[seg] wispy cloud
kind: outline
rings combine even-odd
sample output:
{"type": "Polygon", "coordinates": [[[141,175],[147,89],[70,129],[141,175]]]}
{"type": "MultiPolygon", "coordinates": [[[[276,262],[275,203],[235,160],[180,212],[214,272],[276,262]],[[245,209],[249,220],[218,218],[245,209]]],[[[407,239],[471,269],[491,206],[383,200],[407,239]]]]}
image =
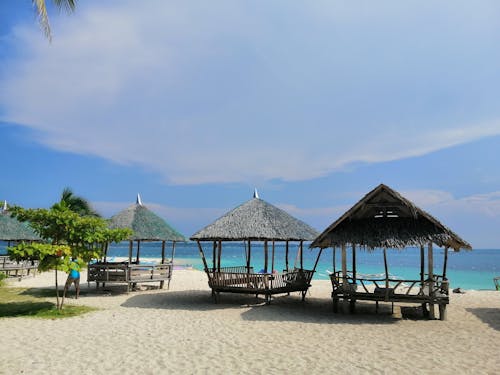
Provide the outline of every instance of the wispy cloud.
{"type": "Polygon", "coordinates": [[[3,120],[21,124],[36,130],[37,141],[58,150],[98,156],[122,164],[136,165],[162,175],[167,182],[175,184],[263,181],[272,179],[303,180],[322,176],[357,162],[374,163],[418,156],[445,148],[500,134],[500,110],[494,99],[500,82],[498,69],[499,55],[496,48],[497,22],[489,18],[493,4],[463,4],[458,8],[453,1],[442,2],[443,11],[430,13],[417,2],[410,2],[403,7],[391,1],[370,5],[361,15],[357,8],[322,2],[315,5],[261,2],[248,6],[241,2],[166,2],[157,0],[144,3],[135,1],[82,3],[77,13],[69,18],[54,19],[54,42],[49,47],[34,25],[19,25],[7,39],[20,50],[0,71],[0,100],[3,120]]]}

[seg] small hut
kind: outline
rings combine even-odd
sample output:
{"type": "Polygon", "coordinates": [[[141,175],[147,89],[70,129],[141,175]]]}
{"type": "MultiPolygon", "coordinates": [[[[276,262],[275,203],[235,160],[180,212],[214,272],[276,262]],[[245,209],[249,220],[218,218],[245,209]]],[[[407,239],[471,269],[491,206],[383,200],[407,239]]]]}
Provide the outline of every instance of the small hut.
{"type": "Polygon", "coordinates": [[[255,191],[253,198],[232,210],[211,224],[194,234],[190,239],[197,241],[199,250],[214,298],[218,302],[220,292],[264,295],[269,304],[272,295],[298,291],[302,293],[302,299],[304,299],[314,273],[317,262],[312,270],[304,269],[302,253],[304,241],[310,241],[316,237],[318,232],[303,222],[291,216],[284,211],[262,200],[255,191]],[[221,267],[222,245],[224,241],[244,242],[245,250],[246,264],[239,266],[221,267]],[[259,272],[254,271],[251,258],[252,254],[252,241],[264,242],[264,268],[259,272]],[[286,247],[285,268],[282,273],[274,270],[275,242],[284,242],[286,247]],[[299,243],[300,263],[298,267],[290,268],[288,259],[289,245],[291,241],[299,243]],[[208,242],[212,244],[212,262],[209,267],[201,242],[208,242]],[[269,244],[271,244],[271,263],[269,266],[269,244]]]}
{"type": "Polygon", "coordinates": [[[434,306],[439,305],[440,319],[445,319],[446,306],[449,302],[449,284],[446,272],[449,248],[455,251],[462,249],[470,250],[471,246],[439,221],[387,186],[382,183],[364,197],[342,216],[327,228],[313,242],[309,247],[328,248],[341,248],[342,268],[339,272],[335,270],[335,254],[334,258],[334,273],[330,275],[333,287],[332,297],[335,312],[337,311],[339,299],[343,299],[345,306],[349,305],[354,312],[356,300],[368,300],[375,301],[378,308],[378,301],[419,303],[433,320],[435,316],[434,306]],[[420,249],[420,277],[412,280],[392,279],[389,275],[386,252],[388,248],[401,249],[414,246],[420,249]],[[385,270],[385,278],[366,278],[356,273],[356,246],[372,251],[377,249],[382,250],[385,270]],[[444,260],[442,274],[434,273],[433,244],[444,248],[444,260]],[[346,247],[349,243],[352,247],[352,269],[348,271],[346,247]],[[424,249],[427,246],[427,271],[426,273],[424,249]]]}
{"type": "MultiPolygon", "coordinates": [[[[26,222],[21,222],[11,216],[8,210],[7,203],[5,200],[3,206],[0,210],[0,241],[5,242],[7,247],[11,246],[11,243],[40,241],[40,238],[26,222]]],[[[0,255],[0,271],[4,272],[8,275],[13,275],[16,277],[21,277],[25,275],[29,275],[32,270],[35,272],[39,264],[35,261],[25,261],[17,262],[10,259],[8,255],[0,255]]]]}
{"type": "Polygon", "coordinates": [[[185,241],[184,236],[178,232],[162,219],[143,205],[139,194],[135,204],[118,213],[109,220],[110,229],[121,228],[131,229],[133,233],[129,240],[129,254],[128,261],[120,262],[109,262],[107,258],[107,247],[102,260],[89,265],[88,281],[95,281],[98,288],[100,282],[104,283],[127,283],[129,289],[137,283],[159,281],[162,289],[166,280],[169,286],[173,270],[173,264],[175,253],[175,242],[185,241]],[[161,242],[161,260],[159,264],[140,263],[140,246],[142,242],[161,242]],[[167,241],[171,243],[171,256],[168,260],[165,254],[167,241]],[[133,257],[134,241],[136,245],[135,257],[133,257]]]}

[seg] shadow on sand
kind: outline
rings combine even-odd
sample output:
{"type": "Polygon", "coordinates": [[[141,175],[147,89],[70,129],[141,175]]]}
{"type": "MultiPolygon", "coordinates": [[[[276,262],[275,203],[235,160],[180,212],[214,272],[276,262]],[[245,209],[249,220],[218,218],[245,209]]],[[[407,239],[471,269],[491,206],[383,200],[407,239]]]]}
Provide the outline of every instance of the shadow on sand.
{"type": "Polygon", "coordinates": [[[487,324],[492,328],[500,332],[500,308],[468,308],[465,310],[473,314],[477,317],[482,321],[487,324]]]}
{"type": "Polygon", "coordinates": [[[343,323],[358,324],[362,323],[371,324],[390,324],[401,320],[395,315],[391,315],[391,308],[389,304],[380,304],[378,313],[375,313],[375,305],[370,303],[357,303],[356,314],[333,314],[332,309],[332,303],[330,299],[308,298],[303,303],[299,295],[274,297],[270,305],[266,305],[264,298],[257,298],[253,295],[221,294],[220,302],[216,304],[211,296],[210,291],[188,290],[153,294],[134,295],[121,304],[122,307],[134,308],[203,311],[212,311],[228,309],[242,309],[241,318],[248,321],[290,321],[308,323],[328,323],[332,324],[343,323]]]}

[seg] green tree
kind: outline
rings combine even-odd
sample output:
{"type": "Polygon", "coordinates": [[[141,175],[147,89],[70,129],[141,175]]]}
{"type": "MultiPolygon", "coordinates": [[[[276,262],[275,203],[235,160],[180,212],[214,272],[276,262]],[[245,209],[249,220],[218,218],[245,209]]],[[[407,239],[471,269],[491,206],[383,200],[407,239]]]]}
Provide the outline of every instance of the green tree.
{"type": "Polygon", "coordinates": [[[92,216],[99,217],[100,215],[92,208],[90,204],[86,199],[81,197],[74,194],[71,188],[67,187],[63,189],[60,200],[59,204],[64,204],[72,211],[77,213],[82,216],[92,216]]]}
{"type": "Polygon", "coordinates": [[[28,221],[30,225],[41,238],[47,241],[47,243],[22,243],[8,249],[9,257],[18,260],[39,260],[39,271],[56,270],[55,276],[57,308],[62,309],[64,298],[60,303],[57,270],[68,272],[76,265],[72,262],[72,258],[77,259],[81,268],[90,260],[102,257],[106,243],[123,241],[131,236],[131,231],[127,229],[109,229],[105,220],[100,218],[88,216],[82,216],[72,211],[63,203],[57,203],[49,209],[25,209],[17,206],[11,209],[12,216],[21,221],[28,221]]]}
{"type": "MultiPolygon", "coordinates": [[[[47,11],[46,2],[45,0],[32,0],[32,4],[36,9],[37,14],[40,25],[46,36],[50,42],[52,39],[52,34],[47,11]]],[[[61,10],[65,10],[69,12],[73,12],[76,7],[76,0],[51,0],[57,8],[61,10]]]]}

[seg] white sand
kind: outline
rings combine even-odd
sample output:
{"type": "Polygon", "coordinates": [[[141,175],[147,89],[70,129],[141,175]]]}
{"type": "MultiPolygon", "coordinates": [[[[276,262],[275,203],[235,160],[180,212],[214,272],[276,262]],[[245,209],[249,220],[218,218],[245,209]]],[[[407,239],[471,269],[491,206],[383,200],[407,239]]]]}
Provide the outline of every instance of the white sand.
{"type": "MultiPolygon", "coordinates": [[[[246,306],[255,303],[255,297],[221,294],[221,304],[213,304],[205,273],[183,270],[174,272],[170,290],[147,290],[125,294],[123,287],[113,288],[111,293],[96,293],[93,285],[78,301],[69,298],[68,302],[98,307],[102,309],[79,317],[54,320],[19,318],[0,318],[0,374],[178,374],[218,374],[222,373],[273,374],[291,373],[366,374],[464,374],[497,374],[500,370],[498,347],[500,340],[500,292],[470,291],[462,295],[452,294],[447,321],[432,321],[402,318],[399,308],[395,307],[395,315],[390,315],[390,305],[385,303],[377,315],[373,303],[359,303],[357,315],[335,314],[331,312],[331,284],[326,281],[314,282],[306,301],[302,303],[298,295],[276,298],[270,306],[246,306]]],[[[53,274],[48,273],[9,283],[15,287],[45,287],[54,285],[53,274]]],[[[64,282],[65,276],[61,273],[60,279],[64,282]]]]}

